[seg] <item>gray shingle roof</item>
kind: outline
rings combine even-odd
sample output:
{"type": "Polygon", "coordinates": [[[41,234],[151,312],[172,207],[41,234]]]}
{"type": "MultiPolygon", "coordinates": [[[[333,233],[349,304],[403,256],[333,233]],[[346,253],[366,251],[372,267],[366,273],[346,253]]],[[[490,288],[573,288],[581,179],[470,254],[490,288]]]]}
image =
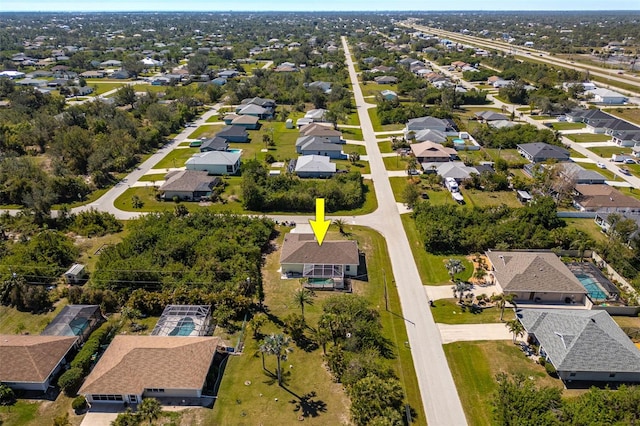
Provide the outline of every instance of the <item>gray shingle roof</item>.
{"type": "Polygon", "coordinates": [[[280,264],[335,264],[348,265],[359,264],[359,255],[356,241],[324,241],[321,247],[314,239],[313,234],[296,234],[290,233],[285,236],[282,248],[280,260],[280,264]]]}
{"type": "Polygon", "coordinates": [[[552,252],[511,252],[487,251],[487,255],[495,271],[495,277],[505,293],[512,292],[541,292],[587,294],[586,290],[575,276],[561,260],[552,252]]]}
{"type": "Polygon", "coordinates": [[[535,142],[536,143],[519,144],[517,145],[519,149],[526,152],[534,158],[559,159],[569,159],[569,151],[563,148],[545,143],[535,142]]]}
{"type": "Polygon", "coordinates": [[[640,352],[626,335],[611,318],[606,311],[543,309],[519,309],[517,315],[527,332],[534,335],[544,349],[558,371],[623,372],[640,372],[640,352]]]}

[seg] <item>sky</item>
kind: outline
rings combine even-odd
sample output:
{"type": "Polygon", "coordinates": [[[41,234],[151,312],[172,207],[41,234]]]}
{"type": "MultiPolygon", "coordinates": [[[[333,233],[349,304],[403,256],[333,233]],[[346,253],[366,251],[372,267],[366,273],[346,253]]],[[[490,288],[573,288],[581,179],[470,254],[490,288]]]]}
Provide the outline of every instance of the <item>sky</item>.
{"type": "Polygon", "coordinates": [[[205,0],[110,0],[104,1],[66,0],[61,1],[45,0],[24,0],[18,1],[0,0],[0,11],[161,11],[319,11],[368,11],[391,10],[503,10],[640,10],[640,0],[610,0],[606,2],[599,0],[538,0],[525,3],[501,0],[450,0],[446,1],[428,0],[404,0],[400,2],[390,2],[386,0],[353,0],[349,1],[339,0],[308,1],[292,0],[241,0],[235,1],[205,0]]]}

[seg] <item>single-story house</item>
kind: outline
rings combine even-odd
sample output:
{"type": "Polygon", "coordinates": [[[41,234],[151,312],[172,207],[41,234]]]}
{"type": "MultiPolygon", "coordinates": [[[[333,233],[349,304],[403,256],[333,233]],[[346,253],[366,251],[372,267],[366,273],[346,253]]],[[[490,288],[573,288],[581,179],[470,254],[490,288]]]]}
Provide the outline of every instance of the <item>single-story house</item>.
{"type": "Polygon", "coordinates": [[[423,129],[425,130],[420,130],[410,134],[415,142],[431,141],[437,143],[443,143],[447,141],[447,135],[443,132],[438,130],[430,129],[423,129]]]}
{"type": "Polygon", "coordinates": [[[245,128],[241,126],[226,126],[214,136],[222,138],[230,142],[249,142],[249,135],[245,128]]]}
{"type": "MultiPolygon", "coordinates": [[[[435,172],[444,179],[448,178],[452,178],[458,183],[471,177],[472,174],[480,174],[475,167],[466,166],[463,162],[458,161],[449,162],[441,163],[436,168],[435,172]]],[[[423,169],[426,171],[428,169],[423,169]]]]}
{"type": "Polygon", "coordinates": [[[445,119],[441,119],[429,116],[412,119],[409,119],[404,131],[405,137],[410,131],[416,132],[420,130],[431,129],[446,133],[446,134],[457,135],[457,130],[453,121],[445,119]]]}
{"type": "Polygon", "coordinates": [[[229,145],[226,139],[217,136],[215,137],[202,140],[199,147],[200,152],[217,151],[228,151],[229,145]]]}
{"type": "Polygon", "coordinates": [[[222,86],[226,84],[227,83],[227,79],[223,77],[216,77],[209,82],[212,84],[216,84],[214,85],[222,86]]]}
{"type": "Polygon", "coordinates": [[[102,67],[118,67],[122,66],[122,62],[118,60],[106,60],[108,61],[101,62],[100,65],[102,67]]]}
{"type": "Polygon", "coordinates": [[[640,212],[640,200],[623,194],[616,189],[608,185],[589,185],[579,184],[575,186],[573,203],[575,207],[581,211],[616,213],[636,213],[640,212]]]}
{"type": "Polygon", "coordinates": [[[130,78],[131,75],[130,74],[127,70],[120,70],[115,72],[110,75],[110,78],[117,79],[126,79],[130,78]]]}
{"type": "Polygon", "coordinates": [[[319,155],[304,155],[299,157],[296,161],[295,171],[296,175],[302,178],[327,178],[333,176],[336,172],[336,164],[330,162],[330,157],[319,155]]]}
{"type": "Polygon", "coordinates": [[[324,122],[327,111],[328,110],[320,108],[318,109],[312,109],[305,113],[304,118],[312,121],[313,122],[324,122]]]}
{"type": "Polygon", "coordinates": [[[384,90],[380,92],[381,96],[384,100],[391,101],[398,99],[398,97],[397,93],[391,90],[384,90]]]}
{"type": "Polygon", "coordinates": [[[258,105],[252,104],[247,104],[249,105],[239,106],[236,110],[237,115],[248,115],[256,117],[260,119],[265,119],[269,118],[273,114],[271,110],[258,105]]]}
{"type": "Polygon", "coordinates": [[[100,402],[128,403],[133,404],[141,402],[144,397],[189,398],[200,398],[209,372],[220,341],[219,337],[201,337],[116,335],[79,390],[79,394],[84,395],[89,403],[100,402]]]}
{"type": "Polygon", "coordinates": [[[379,76],[374,78],[374,81],[378,84],[396,84],[398,80],[397,77],[391,76],[379,76]]]}
{"type": "Polygon", "coordinates": [[[457,152],[455,149],[446,147],[437,143],[426,141],[425,142],[417,143],[411,145],[411,149],[414,156],[415,156],[419,163],[446,162],[452,161],[457,158],[457,152]]]}
{"type": "Polygon", "coordinates": [[[0,71],[0,77],[5,77],[13,80],[14,79],[19,79],[24,77],[25,73],[19,71],[13,70],[6,70],[4,71],[0,71]]]}
{"type": "Polygon", "coordinates": [[[239,75],[239,72],[235,70],[224,70],[226,71],[222,71],[217,74],[217,77],[224,78],[225,80],[228,79],[233,78],[239,75]]]}
{"type": "Polygon", "coordinates": [[[333,159],[340,159],[344,157],[342,151],[343,145],[334,143],[330,139],[317,136],[300,136],[296,142],[296,152],[303,155],[311,155],[326,156],[333,159]]]}
{"type": "Polygon", "coordinates": [[[232,112],[225,115],[224,114],[223,121],[226,125],[231,125],[234,119],[235,119],[241,116],[237,114],[232,112]]]}
{"type": "Polygon", "coordinates": [[[518,144],[517,146],[518,152],[525,158],[533,163],[544,162],[548,160],[567,161],[569,160],[570,155],[569,151],[561,147],[545,143],[535,142],[536,143],[518,144]]]}
{"type": "Polygon", "coordinates": [[[71,361],[71,352],[76,348],[77,336],[21,335],[0,335],[0,382],[15,390],[41,391],[45,393],[65,363],[71,361]]]}
{"type": "Polygon", "coordinates": [[[259,122],[259,118],[255,116],[251,115],[241,115],[231,120],[231,125],[244,127],[244,128],[253,130],[258,129],[260,125],[259,122]]]}
{"type": "Polygon", "coordinates": [[[560,165],[560,174],[565,178],[573,181],[577,184],[605,184],[606,178],[602,174],[594,170],[588,170],[576,163],[570,162],[565,162],[560,165]]]}
{"type": "Polygon", "coordinates": [[[330,126],[317,123],[312,123],[307,125],[300,127],[300,136],[315,136],[324,138],[329,139],[333,143],[342,143],[342,133],[330,126]]]}
{"type": "Polygon", "coordinates": [[[491,111],[479,111],[481,112],[476,112],[475,115],[478,121],[488,122],[493,121],[504,120],[508,120],[508,117],[503,114],[491,111]]]}
{"type": "Polygon", "coordinates": [[[274,109],[276,108],[276,104],[275,100],[266,98],[255,97],[253,98],[247,98],[242,100],[241,102],[241,106],[247,105],[251,104],[260,106],[266,108],[274,109]]]}
{"type": "Polygon", "coordinates": [[[554,366],[559,377],[565,382],[611,382],[615,383],[640,382],[640,351],[623,331],[604,310],[532,309],[520,309],[516,313],[527,334],[527,339],[539,345],[539,354],[554,366]]]}
{"type": "Polygon", "coordinates": [[[325,241],[320,246],[315,238],[314,234],[289,233],[285,236],[282,246],[280,261],[282,275],[289,277],[300,277],[309,279],[308,285],[312,287],[316,285],[322,286],[328,279],[333,282],[333,288],[344,288],[344,278],[357,276],[360,257],[356,241],[325,241]]]}
{"type": "Polygon", "coordinates": [[[500,293],[513,294],[517,303],[556,304],[568,304],[580,306],[585,306],[590,303],[587,297],[587,291],[578,279],[560,259],[555,253],[548,251],[489,251],[485,252],[490,262],[490,272],[500,293]]]}
{"type": "Polygon", "coordinates": [[[81,284],[85,282],[87,274],[85,267],[85,265],[74,263],[64,274],[65,281],[69,284],[81,284]]]}
{"type": "Polygon", "coordinates": [[[220,178],[209,175],[208,171],[189,169],[188,170],[176,171],[168,173],[165,178],[165,182],[160,186],[159,191],[162,195],[163,199],[167,200],[171,200],[175,197],[181,200],[192,201],[200,200],[201,198],[210,196],[214,187],[220,184],[220,178]]]}
{"type": "Polygon", "coordinates": [[[101,325],[106,320],[103,316],[99,305],[66,305],[60,312],[47,326],[40,335],[53,336],[73,336],[78,337],[78,343],[81,344],[89,337],[91,333],[101,325]]]}
{"type": "Polygon", "coordinates": [[[221,151],[211,151],[202,153],[195,154],[185,162],[186,170],[189,171],[205,171],[211,175],[232,175],[238,173],[240,168],[240,158],[241,154],[239,152],[221,151]]]}
{"type": "Polygon", "coordinates": [[[315,81],[311,83],[309,83],[307,87],[310,89],[317,89],[321,91],[326,94],[331,93],[331,84],[330,82],[320,81],[315,81]]]}

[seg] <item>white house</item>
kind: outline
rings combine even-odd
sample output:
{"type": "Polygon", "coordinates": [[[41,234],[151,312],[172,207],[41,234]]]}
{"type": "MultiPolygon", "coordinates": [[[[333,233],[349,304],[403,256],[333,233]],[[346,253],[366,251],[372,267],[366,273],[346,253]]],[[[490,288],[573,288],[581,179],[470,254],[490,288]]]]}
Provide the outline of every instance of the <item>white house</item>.
{"type": "Polygon", "coordinates": [[[336,172],[336,164],[330,162],[330,158],[328,156],[316,155],[306,155],[298,157],[296,162],[295,171],[298,176],[302,178],[303,177],[324,178],[333,176],[336,172]]]}
{"type": "Polygon", "coordinates": [[[623,104],[628,100],[625,96],[617,92],[607,89],[602,88],[598,88],[587,92],[593,95],[593,102],[597,103],[608,104],[623,104]]]}
{"type": "Polygon", "coordinates": [[[230,175],[235,174],[239,171],[240,165],[240,158],[241,154],[239,152],[221,151],[211,151],[207,152],[195,154],[185,162],[186,170],[197,170],[206,171],[212,175],[230,175]]]}

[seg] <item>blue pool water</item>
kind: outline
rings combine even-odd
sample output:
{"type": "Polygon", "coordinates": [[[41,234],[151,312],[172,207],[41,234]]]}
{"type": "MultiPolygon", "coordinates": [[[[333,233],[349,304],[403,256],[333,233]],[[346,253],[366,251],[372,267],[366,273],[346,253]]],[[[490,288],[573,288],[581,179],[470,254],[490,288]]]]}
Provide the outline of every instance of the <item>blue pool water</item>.
{"type": "Polygon", "coordinates": [[[180,320],[177,325],[169,334],[169,336],[189,336],[195,328],[195,325],[192,318],[187,317],[180,320]]]}
{"type": "Polygon", "coordinates": [[[460,138],[456,139],[453,139],[453,143],[457,145],[464,145],[465,143],[466,142],[462,139],[458,139],[460,138]]]}
{"type": "Polygon", "coordinates": [[[576,276],[583,286],[588,292],[592,300],[596,301],[605,300],[607,299],[607,295],[605,294],[597,283],[593,278],[586,275],[576,275],[576,276]]]}
{"type": "Polygon", "coordinates": [[[228,149],[228,152],[239,153],[243,152],[242,151],[242,149],[235,149],[231,148],[233,149],[228,149]]]}

